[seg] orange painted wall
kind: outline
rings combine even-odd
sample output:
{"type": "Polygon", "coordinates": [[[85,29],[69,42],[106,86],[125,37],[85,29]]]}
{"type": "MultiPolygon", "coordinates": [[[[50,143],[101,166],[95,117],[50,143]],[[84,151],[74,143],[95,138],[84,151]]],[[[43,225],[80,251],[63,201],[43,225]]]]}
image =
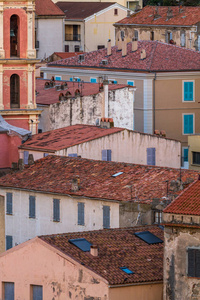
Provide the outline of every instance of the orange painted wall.
{"type": "Polygon", "coordinates": [[[29,115],[11,115],[7,116],[4,116],[4,118],[6,121],[7,122],[11,125],[29,130],[29,115]]]}
{"type": "Polygon", "coordinates": [[[4,10],[4,19],[3,23],[4,29],[4,44],[5,54],[5,58],[10,58],[10,20],[11,16],[15,14],[16,15],[19,17],[19,28],[18,26],[19,34],[19,38],[20,58],[26,58],[27,56],[27,15],[25,10],[23,9],[17,8],[19,9],[10,8],[4,10]]]}
{"type": "Polygon", "coordinates": [[[14,162],[18,162],[19,157],[18,150],[18,146],[21,145],[21,139],[17,136],[8,136],[7,133],[2,133],[4,134],[0,134],[0,146],[1,144],[0,151],[0,168],[7,168],[11,167],[13,161],[14,162]]]}

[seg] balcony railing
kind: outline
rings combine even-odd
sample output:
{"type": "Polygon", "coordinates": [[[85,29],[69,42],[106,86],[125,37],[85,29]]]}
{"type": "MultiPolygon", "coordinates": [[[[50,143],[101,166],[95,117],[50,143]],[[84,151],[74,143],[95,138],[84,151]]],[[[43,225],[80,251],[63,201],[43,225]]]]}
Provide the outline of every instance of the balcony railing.
{"type": "Polygon", "coordinates": [[[81,39],[81,35],[79,34],[65,34],[65,41],[80,41],[81,39]]]}

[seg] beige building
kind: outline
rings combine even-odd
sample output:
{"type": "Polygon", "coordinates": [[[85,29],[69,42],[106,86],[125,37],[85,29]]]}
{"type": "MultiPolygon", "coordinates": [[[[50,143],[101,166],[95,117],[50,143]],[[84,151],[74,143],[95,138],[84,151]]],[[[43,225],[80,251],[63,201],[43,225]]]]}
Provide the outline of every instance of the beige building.
{"type": "Polygon", "coordinates": [[[200,20],[200,7],[184,6],[186,7],[178,6],[174,6],[170,7],[164,6],[145,6],[142,10],[117,22],[114,25],[116,29],[116,45],[123,36],[128,43],[133,39],[131,38],[136,38],[140,40],[156,40],[167,43],[175,44],[178,46],[200,51],[200,28],[199,24],[200,20]]]}
{"type": "Polygon", "coordinates": [[[67,233],[37,237],[13,248],[0,255],[0,293],[4,299],[12,300],[17,299],[47,300],[54,299],[64,300],[69,299],[73,300],[77,299],[82,300],[90,299],[101,300],[162,300],[163,256],[163,230],[156,226],[144,226],[144,227],[117,229],[87,232],[81,233],[67,233]],[[143,236],[153,239],[153,244],[148,243],[143,236]]]}
{"type": "MultiPolygon", "coordinates": [[[[135,41],[127,44],[124,42],[120,45],[110,48],[109,43],[107,49],[90,53],[86,53],[82,62],[78,57],[51,63],[43,69],[45,77],[50,79],[55,74],[60,76],[64,80],[68,80],[73,76],[80,78],[80,80],[89,81],[91,77],[97,78],[106,76],[118,83],[128,84],[137,88],[134,100],[134,115],[133,130],[152,134],[156,130],[165,131],[167,137],[181,141],[182,147],[182,164],[187,165],[188,157],[187,138],[189,134],[194,134],[200,131],[200,124],[198,121],[200,110],[199,104],[200,86],[200,53],[195,51],[156,41],[135,41]]],[[[113,118],[112,114],[107,117],[113,118]]]]}
{"type": "Polygon", "coordinates": [[[165,240],[164,255],[164,300],[169,300],[174,299],[178,300],[187,299],[200,299],[200,259],[199,261],[200,253],[200,179],[194,182],[164,210],[163,218],[163,222],[165,226],[164,233],[165,240]]]}
{"type": "Polygon", "coordinates": [[[189,135],[188,138],[188,157],[189,169],[195,170],[199,170],[200,166],[200,135],[198,134],[194,134],[196,135],[189,135]]]}
{"type": "Polygon", "coordinates": [[[115,29],[113,25],[116,21],[122,18],[126,17],[128,10],[127,8],[117,3],[113,2],[72,2],[65,1],[61,2],[57,2],[57,6],[62,10],[65,15],[65,19],[64,23],[65,29],[65,40],[64,42],[65,52],[76,52],[83,51],[87,52],[92,51],[99,49],[105,48],[107,43],[108,38],[112,40],[112,45],[116,44],[115,43],[115,29]]]}

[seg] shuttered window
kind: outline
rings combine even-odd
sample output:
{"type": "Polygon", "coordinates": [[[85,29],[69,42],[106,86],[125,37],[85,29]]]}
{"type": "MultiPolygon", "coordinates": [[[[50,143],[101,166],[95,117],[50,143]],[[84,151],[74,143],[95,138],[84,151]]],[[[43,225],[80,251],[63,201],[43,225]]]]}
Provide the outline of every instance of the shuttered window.
{"type": "Polygon", "coordinates": [[[35,218],[35,196],[29,196],[29,218],[35,218]]]}
{"type": "Polygon", "coordinates": [[[24,151],[24,164],[28,164],[29,151],[24,151]]]}
{"type": "Polygon", "coordinates": [[[59,222],[60,220],[60,200],[58,199],[53,199],[53,221],[59,222]]]}
{"type": "Polygon", "coordinates": [[[134,86],[134,81],[127,81],[127,85],[132,86],[134,86]]]}
{"type": "Polygon", "coordinates": [[[184,82],[184,101],[193,101],[194,99],[194,91],[193,93],[194,87],[194,82],[192,81],[188,81],[184,82]]]}
{"type": "Polygon", "coordinates": [[[13,247],[13,237],[8,235],[6,237],[6,250],[7,250],[13,247]]]}
{"type": "Polygon", "coordinates": [[[77,153],[71,153],[67,155],[69,156],[67,157],[77,157],[77,153]]]}
{"type": "Polygon", "coordinates": [[[110,206],[103,206],[103,228],[110,228],[110,206]]]}
{"type": "Polygon", "coordinates": [[[154,148],[147,148],[147,165],[155,165],[156,163],[156,156],[155,158],[156,153],[156,149],[154,148]]]}
{"type": "Polygon", "coordinates": [[[196,277],[200,278],[200,249],[195,249],[189,248],[188,251],[188,276],[191,277],[196,277]]]}
{"type": "Polygon", "coordinates": [[[188,115],[184,115],[183,118],[183,133],[186,134],[193,134],[194,132],[194,118],[193,114],[186,114],[188,115]]]}
{"type": "Polygon", "coordinates": [[[13,203],[13,198],[12,200],[13,196],[12,193],[6,193],[6,213],[8,214],[12,214],[13,212],[13,207],[12,209],[13,203]]]}
{"type": "Polygon", "coordinates": [[[102,150],[102,160],[105,161],[111,161],[111,150],[109,149],[107,150],[102,150]]]}
{"type": "Polygon", "coordinates": [[[14,283],[12,282],[4,282],[4,300],[14,300],[14,283]]]}
{"type": "Polygon", "coordinates": [[[43,300],[43,287],[38,285],[32,285],[32,300],[43,300]]]}
{"type": "Polygon", "coordinates": [[[97,78],[90,78],[90,82],[93,83],[97,83],[97,78]]]}
{"type": "Polygon", "coordinates": [[[78,204],[78,225],[84,225],[84,203],[80,202],[78,204]]]}

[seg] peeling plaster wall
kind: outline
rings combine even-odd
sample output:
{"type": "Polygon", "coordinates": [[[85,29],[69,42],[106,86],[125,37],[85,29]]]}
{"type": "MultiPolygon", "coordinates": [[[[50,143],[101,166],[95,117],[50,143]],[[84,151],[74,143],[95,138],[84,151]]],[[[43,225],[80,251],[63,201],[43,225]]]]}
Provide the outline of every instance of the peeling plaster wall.
{"type": "MultiPolygon", "coordinates": [[[[43,285],[43,300],[50,300],[108,300],[108,286],[105,281],[101,277],[90,271],[80,264],[48,246],[46,247],[36,240],[27,243],[26,246],[18,246],[18,248],[12,249],[4,256],[0,256],[0,277],[2,281],[14,282],[15,286],[15,299],[30,299],[30,295],[31,285],[43,285]]],[[[2,293],[2,283],[0,286],[0,295],[4,294],[2,293]]]]}
{"type": "MultiPolygon", "coordinates": [[[[200,282],[199,278],[193,278],[187,276],[188,261],[187,253],[187,249],[193,247],[200,247],[200,229],[196,229],[180,227],[171,227],[165,226],[165,233],[164,238],[165,242],[164,255],[164,300],[181,300],[185,299],[196,300],[200,299],[200,282]]],[[[189,218],[191,222],[191,216],[187,216],[187,220],[183,215],[184,221],[185,224],[189,218]]],[[[165,223],[169,218],[164,213],[164,217],[165,223]]],[[[181,215],[179,220],[174,216],[175,220],[177,219],[177,222],[181,222],[181,215]]],[[[192,221],[195,222],[195,220],[192,221]]]]}
{"type": "Polygon", "coordinates": [[[0,195],[0,253],[4,251],[5,249],[5,197],[4,197],[0,195]]]}

